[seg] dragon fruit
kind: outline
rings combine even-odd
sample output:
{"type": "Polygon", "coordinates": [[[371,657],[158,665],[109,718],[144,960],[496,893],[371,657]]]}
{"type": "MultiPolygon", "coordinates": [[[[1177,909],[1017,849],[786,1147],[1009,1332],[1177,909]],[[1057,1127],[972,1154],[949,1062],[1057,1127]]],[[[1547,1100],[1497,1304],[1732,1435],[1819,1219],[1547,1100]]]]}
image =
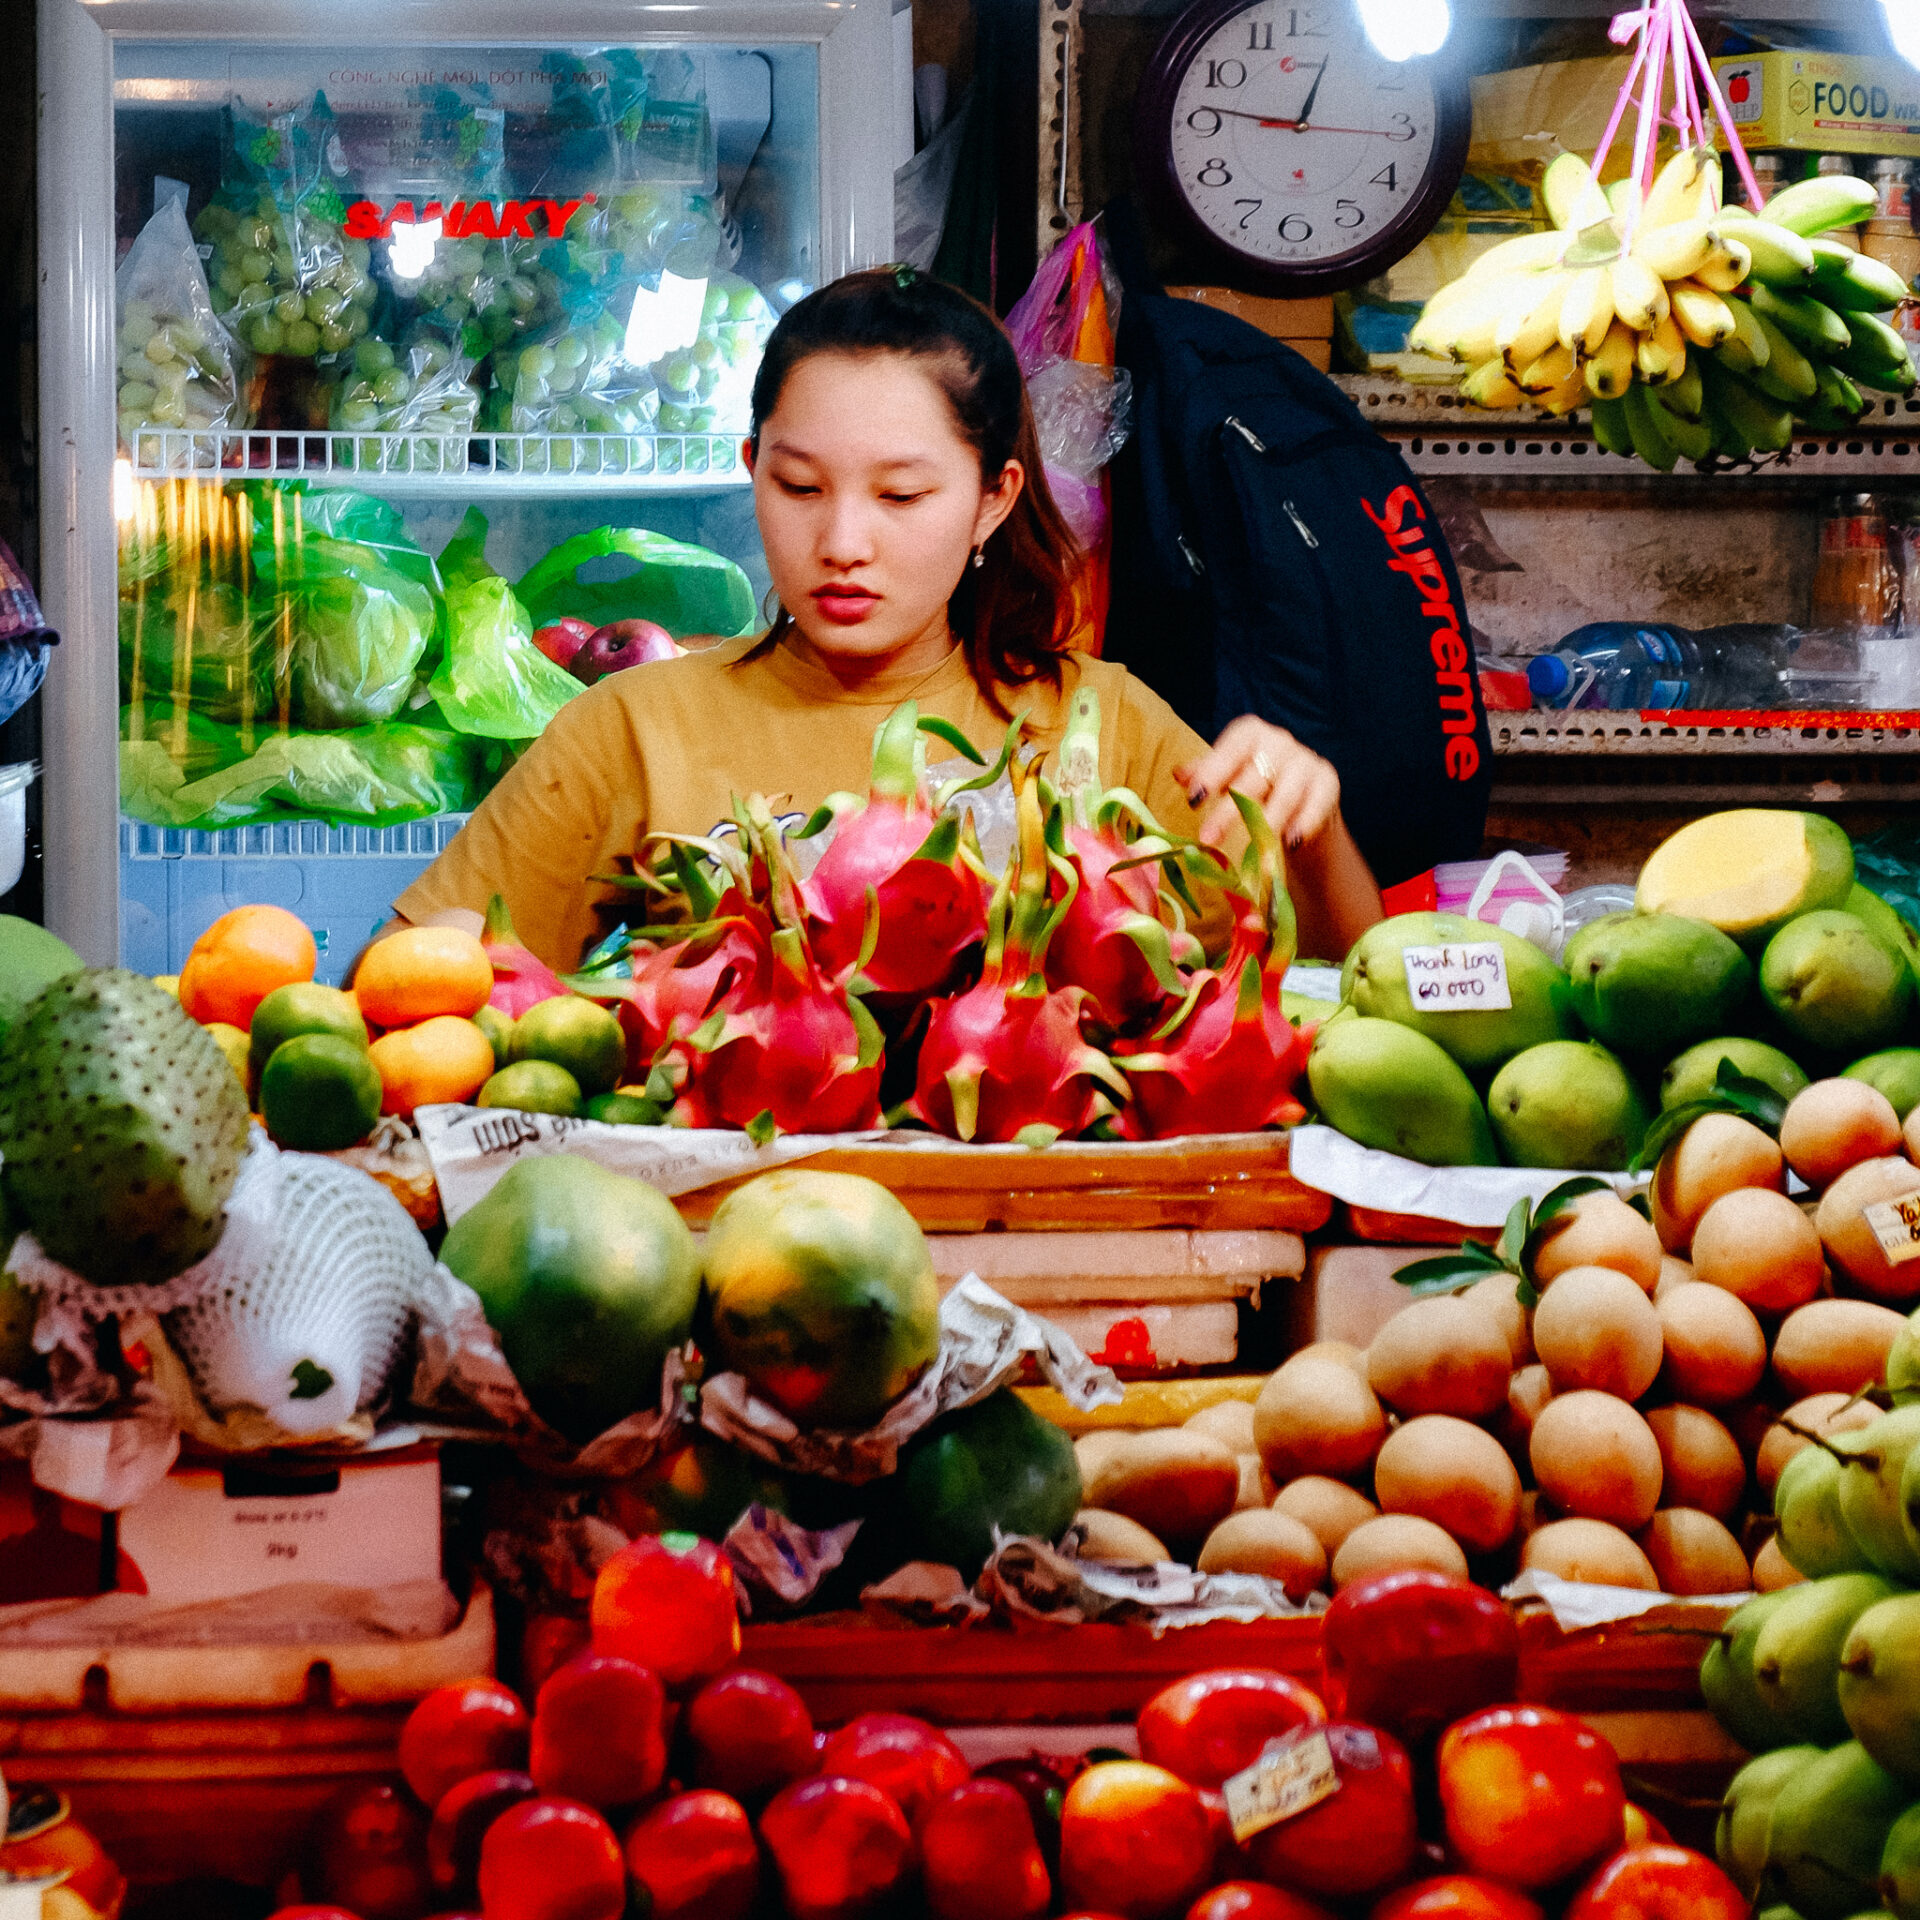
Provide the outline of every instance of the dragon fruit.
{"type": "Polygon", "coordinates": [[[1154,860],[1173,856],[1176,849],[1139,797],[1123,787],[1103,792],[1099,779],[1100,706],[1093,688],[1083,686],[1075,693],[1059,754],[1057,785],[1066,814],[1065,847],[1079,874],[1079,885],[1047,950],[1046,977],[1054,986],[1077,985],[1088,989],[1095,1016],[1112,1031],[1136,1029],[1187,987],[1179,966],[1202,963],[1200,944],[1182,926],[1177,903],[1159,891],[1154,860]],[[1129,821],[1140,837],[1127,839],[1129,821]]]}
{"type": "Polygon", "coordinates": [[[1163,1138],[1179,1134],[1251,1131],[1298,1121],[1305,1113],[1292,1091],[1306,1063],[1307,1037],[1293,1027],[1281,1005],[1281,984],[1295,951],[1295,915],[1281,880],[1281,849],[1259,806],[1237,791],[1232,795],[1247,827],[1249,843],[1237,874],[1228,876],[1236,914],[1228,951],[1219,968],[1194,971],[1176,1011],[1150,1035],[1117,1049],[1135,1096],[1118,1123],[1124,1138],[1163,1138]]]}
{"type": "Polygon", "coordinates": [[[1049,989],[1044,972],[1048,944],[1069,909],[1079,882],[1071,862],[1050,849],[1038,781],[1031,766],[1011,766],[1017,802],[1018,844],[990,902],[984,970],[977,986],[933,1005],[919,1057],[915,1091],[902,1112],[962,1141],[1010,1142],[1042,1147],[1063,1135],[1078,1135],[1128,1096],[1126,1078],[1081,1031],[1089,996],[1080,986],[1049,989]],[[1067,891],[1056,900],[1056,877],[1067,891]]]}
{"type": "Polygon", "coordinates": [[[487,1004],[515,1020],[537,1003],[569,993],[567,985],[520,941],[503,896],[495,893],[488,903],[481,940],[493,968],[495,982],[487,1004]]]}
{"type": "Polygon", "coordinates": [[[957,819],[941,811],[956,794],[992,784],[1011,755],[1019,723],[1011,729],[999,761],[982,774],[943,785],[929,797],[924,765],[924,735],[937,735],[982,767],[982,757],[949,722],[920,718],[915,702],[895,708],[876,732],[869,793],[864,802],[849,793],[832,795],[801,831],[801,838],[835,821],[836,832],[802,887],[815,955],[829,974],[850,977],[867,937],[870,894],[877,903],[880,935],[861,971],[863,988],[881,1005],[902,1006],[950,988],[968,953],[985,938],[987,894],[978,854],[957,819]]]}
{"type": "MultiPolygon", "coordinates": [[[[813,951],[795,877],[770,808],[757,794],[736,809],[739,840],[704,842],[704,851],[733,881],[718,901],[713,925],[726,927],[720,943],[698,966],[719,966],[718,1002],[697,1029],[668,1044],[683,1080],[675,1110],[676,1122],[692,1126],[731,1126],[765,1139],[776,1132],[846,1132],[880,1125],[881,1031],[858,997],[823,967],[813,951]]],[[[854,957],[857,966],[870,946],[872,929],[854,957]]]]}

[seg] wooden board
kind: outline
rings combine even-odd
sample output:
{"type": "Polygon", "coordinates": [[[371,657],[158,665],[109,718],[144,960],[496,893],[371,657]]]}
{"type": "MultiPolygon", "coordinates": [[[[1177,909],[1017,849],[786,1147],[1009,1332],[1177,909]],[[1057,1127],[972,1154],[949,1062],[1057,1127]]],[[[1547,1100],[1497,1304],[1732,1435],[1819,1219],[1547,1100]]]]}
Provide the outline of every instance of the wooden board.
{"type": "MultiPolygon", "coordinates": [[[[1288,1136],[1270,1132],[1108,1147],[1079,1143],[1038,1151],[1019,1147],[950,1145],[936,1149],[854,1144],[807,1159],[808,1168],[862,1174],[893,1191],[928,1231],[1190,1228],[1314,1231],[1330,1219],[1333,1201],[1290,1176],[1288,1136]]],[[[736,1179],[675,1197],[690,1224],[704,1225],[736,1179]]]]}

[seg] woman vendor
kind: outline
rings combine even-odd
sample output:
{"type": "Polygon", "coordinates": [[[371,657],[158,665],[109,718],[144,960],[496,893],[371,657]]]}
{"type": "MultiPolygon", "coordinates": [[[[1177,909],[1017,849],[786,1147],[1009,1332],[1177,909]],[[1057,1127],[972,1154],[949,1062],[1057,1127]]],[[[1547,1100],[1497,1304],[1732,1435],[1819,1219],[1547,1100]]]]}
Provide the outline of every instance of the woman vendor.
{"type": "Polygon", "coordinates": [[[647,833],[708,834],[731,817],[731,796],[757,790],[804,816],[833,791],[866,791],[876,726],[906,699],[988,748],[1023,711],[1026,740],[1049,750],[1058,743],[1075,689],[1085,683],[1099,695],[1102,783],[1138,792],[1170,833],[1219,843],[1241,831],[1229,787],[1256,799],[1284,841],[1303,954],[1339,957],[1383,912],[1377,887],[1342,819],[1335,770],[1282,729],[1249,715],[1230,724],[1211,748],[1123,667],[1070,650],[1076,547],[1047,489],[1021,372],[1007,336],[989,311],[955,289],[905,268],[852,273],[800,301],[776,326],[754,385],[748,454],[757,520],[780,612],[768,631],[609,676],[565,706],[440,857],[394,904],[400,923],[477,926],[490,896],[503,895],[522,940],[549,965],[567,970],[633,903],[594,877],[629,870],[647,833]]]}

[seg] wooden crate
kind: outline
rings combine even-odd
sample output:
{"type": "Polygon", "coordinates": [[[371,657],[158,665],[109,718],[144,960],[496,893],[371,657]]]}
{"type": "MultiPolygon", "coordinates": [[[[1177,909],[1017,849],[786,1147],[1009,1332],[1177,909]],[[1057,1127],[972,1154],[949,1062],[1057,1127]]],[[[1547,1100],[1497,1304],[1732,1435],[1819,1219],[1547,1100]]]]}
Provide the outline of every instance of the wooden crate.
{"type": "MultiPolygon", "coordinates": [[[[893,1191],[927,1231],[1152,1229],[1164,1228],[1316,1230],[1331,1218],[1332,1200],[1291,1177],[1287,1135],[1264,1132],[1133,1145],[1064,1143],[1041,1152],[1021,1147],[948,1145],[938,1148],[856,1143],[806,1159],[807,1168],[863,1174],[893,1191]]],[[[704,1226],[722,1198],[744,1180],[733,1180],[675,1197],[689,1223],[704,1226]]]]}

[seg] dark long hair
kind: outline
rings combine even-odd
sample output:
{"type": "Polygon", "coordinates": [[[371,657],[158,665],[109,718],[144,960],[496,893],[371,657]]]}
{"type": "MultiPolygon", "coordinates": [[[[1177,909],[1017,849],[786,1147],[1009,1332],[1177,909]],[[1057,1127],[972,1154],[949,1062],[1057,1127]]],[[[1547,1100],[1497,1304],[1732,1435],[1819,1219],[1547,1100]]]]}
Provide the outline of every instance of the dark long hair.
{"type": "MultiPolygon", "coordinates": [[[[1057,689],[1076,614],[1079,549],[1048,488],[1024,380],[1010,339],[992,312],[955,287],[904,266],[851,273],[802,299],[775,325],[753,385],[751,442],[757,457],[761,427],[776,407],[788,377],[803,360],[818,353],[901,353],[919,360],[949,402],[960,432],[979,457],[983,485],[991,488],[1011,459],[1022,464],[1026,481],[1009,515],[982,549],[981,565],[966,567],[948,602],[948,621],[964,646],[974,680],[994,708],[1007,717],[996,688],[1044,680],[1057,689]]],[[[770,636],[778,640],[792,618],[783,609],[770,636]]]]}

